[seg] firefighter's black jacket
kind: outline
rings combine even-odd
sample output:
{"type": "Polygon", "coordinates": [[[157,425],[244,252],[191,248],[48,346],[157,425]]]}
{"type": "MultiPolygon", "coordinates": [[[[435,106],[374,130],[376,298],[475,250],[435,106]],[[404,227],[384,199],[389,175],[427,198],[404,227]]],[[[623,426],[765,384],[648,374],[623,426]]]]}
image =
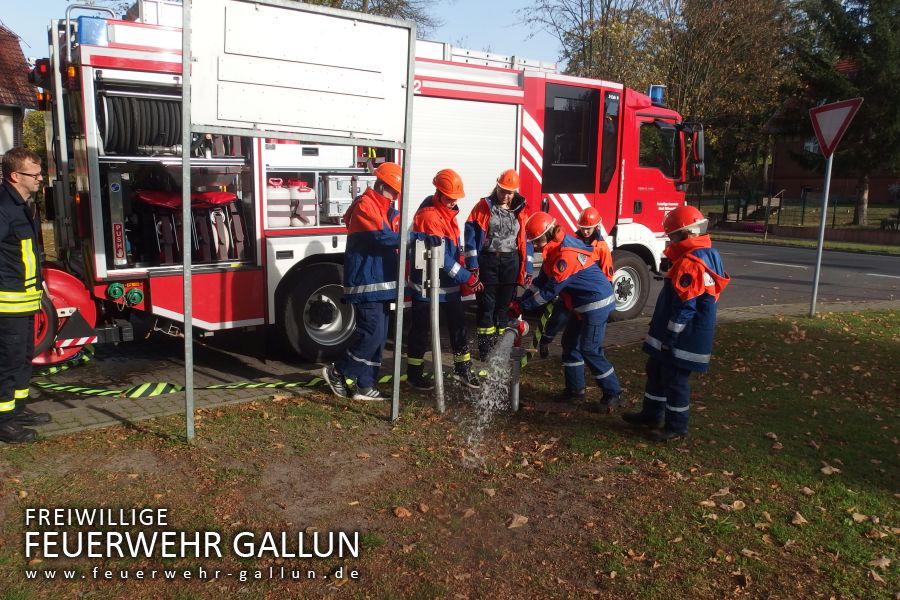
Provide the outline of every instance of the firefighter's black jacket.
{"type": "Polygon", "coordinates": [[[28,205],[13,187],[5,182],[0,185],[0,316],[16,316],[33,314],[40,309],[42,289],[37,230],[28,205]]]}

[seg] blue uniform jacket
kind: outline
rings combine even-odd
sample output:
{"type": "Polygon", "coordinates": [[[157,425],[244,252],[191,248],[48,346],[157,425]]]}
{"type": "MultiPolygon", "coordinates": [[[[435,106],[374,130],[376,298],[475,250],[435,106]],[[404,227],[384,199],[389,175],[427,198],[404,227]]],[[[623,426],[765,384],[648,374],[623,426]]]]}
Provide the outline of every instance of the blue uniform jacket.
{"type": "MultiPolygon", "coordinates": [[[[422,203],[414,217],[410,233],[410,261],[412,266],[416,240],[437,237],[443,239],[445,251],[443,265],[440,271],[440,286],[439,301],[461,300],[460,285],[467,282],[473,274],[462,265],[462,248],[460,244],[460,233],[456,218],[459,211],[458,207],[449,208],[433,200],[433,196],[429,196],[422,203]]],[[[423,287],[422,270],[410,267],[408,283],[409,291],[414,300],[428,300],[428,289],[423,287]]]]}
{"type": "Polygon", "coordinates": [[[566,235],[560,239],[552,241],[543,249],[544,259],[541,271],[523,295],[521,302],[523,311],[534,310],[562,295],[567,308],[578,317],[589,321],[598,320],[605,321],[615,307],[615,300],[610,282],[599,268],[593,255],[593,249],[580,240],[572,236],[566,235]]]}
{"type": "Polygon", "coordinates": [[[673,262],[658,298],[643,349],[647,353],[661,360],[692,371],[703,372],[708,370],[711,356],[716,322],[717,302],[720,293],[730,281],[718,252],[712,248],[708,236],[687,239],[666,249],[666,254],[673,262]]]}
{"type": "Polygon", "coordinates": [[[395,300],[399,263],[398,250],[400,238],[397,230],[399,226],[399,213],[391,204],[389,199],[369,188],[354,201],[343,217],[348,231],[344,267],[344,300],[349,303],[395,300]]]}

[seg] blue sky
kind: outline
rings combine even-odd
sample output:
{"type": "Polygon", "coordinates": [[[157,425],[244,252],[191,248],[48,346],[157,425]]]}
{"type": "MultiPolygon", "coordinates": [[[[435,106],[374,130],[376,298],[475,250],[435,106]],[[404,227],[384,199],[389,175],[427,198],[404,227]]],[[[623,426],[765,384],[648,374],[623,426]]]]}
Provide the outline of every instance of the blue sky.
{"type": "MultiPolygon", "coordinates": [[[[517,23],[516,9],[531,4],[525,0],[438,0],[431,10],[432,14],[446,23],[428,37],[436,41],[446,42],[469,49],[521,56],[525,58],[558,61],[559,47],[555,39],[540,31],[532,40],[526,40],[530,31],[517,23]]],[[[64,0],[4,0],[4,9],[0,15],[0,21],[23,39],[23,51],[26,57],[46,57],[46,30],[51,18],[63,18],[68,3],[64,0]]]]}

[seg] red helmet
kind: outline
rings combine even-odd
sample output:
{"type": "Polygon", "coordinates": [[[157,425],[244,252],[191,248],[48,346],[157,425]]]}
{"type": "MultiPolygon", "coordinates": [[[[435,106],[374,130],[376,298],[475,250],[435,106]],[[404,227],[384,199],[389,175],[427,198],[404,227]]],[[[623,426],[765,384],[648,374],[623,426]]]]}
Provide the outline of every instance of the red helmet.
{"type": "Polygon", "coordinates": [[[557,224],[555,219],[547,213],[543,212],[537,212],[530,216],[526,222],[525,228],[528,241],[533,241],[543,236],[553,227],[557,224]]]}
{"type": "Polygon", "coordinates": [[[452,199],[457,200],[465,196],[462,179],[458,173],[451,169],[443,169],[437,173],[433,179],[433,183],[438,191],[442,192],[446,196],[452,199]]]}
{"type": "Polygon", "coordinates": [[[378,166],[372,173],[386,185],[399,194],[402,190],[402,169],[397,163],[391,162],[385,162],[378,166]]]}
{"type": "Polygon", "coordinates": [[[497,184],[501,189],[514,192],[518,190],[520,182],[518,173],[512,169],[508,169],[502,173],[497,179],[497,184]]]}
{"type": "Polygon", "coordinates": [[[581,214],[578,220],[578,226],[585,228],[598,227],[603,222],[599,210],[593,207],[587,207],[581,214]]]}
{"type": "Polygon", "coordinates": [[[694,234],[701,235],[705,233],[708,221],[698,209],[692,206],[684,205],[676,208],[668,213],[664,218],[663,225],[666,234],[669,235],[679,231],[686,230],[694,234]]]}

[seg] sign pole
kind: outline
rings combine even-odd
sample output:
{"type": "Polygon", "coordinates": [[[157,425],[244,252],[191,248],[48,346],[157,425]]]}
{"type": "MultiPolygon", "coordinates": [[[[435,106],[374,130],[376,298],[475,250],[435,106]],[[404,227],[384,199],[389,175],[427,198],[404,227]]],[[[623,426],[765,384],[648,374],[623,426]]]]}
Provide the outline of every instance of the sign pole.
{"type": "Polygon", "coordinates": [[[810,311],[810,317],[815,316],[816,312],[817,294],[820,277],[821,267],[821,263],[823,252],[827,214],[833,158],[833,154],[828,157],[826,165],[826,172],[824,182],[818,242],[816,264],[815,268],[810,311]]]}
{"type": "Polygon", "coordinates": [[[182,222],[183,286],[185,401],[186,436],[187,442],[192,442],[195,434],[194,409],[193,336],[192,329],[191,226],[191,203],[190,199],[191,187],[190,157],[191,139],[191,90],[190,86],[191,66],[191,49],[190,22],[191,0],[187,0],[183,3],[182,46],[182,173],[182,222]]]}

